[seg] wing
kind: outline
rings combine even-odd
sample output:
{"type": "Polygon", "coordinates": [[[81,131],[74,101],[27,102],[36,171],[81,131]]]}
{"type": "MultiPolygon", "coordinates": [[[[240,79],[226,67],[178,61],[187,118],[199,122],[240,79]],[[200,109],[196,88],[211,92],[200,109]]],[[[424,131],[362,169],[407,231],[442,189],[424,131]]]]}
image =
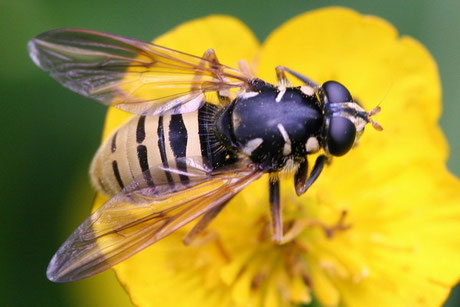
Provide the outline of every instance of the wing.
{"type": "Polygon", "coordinates": [[[188,187],[171,188],[167,183],[162,186],[148,187],[142,178],[133,182],[126,189],[103,205],[81,224],[60,248],[53,257],[47,269],[47,275],[50,280],[56,282],[67,282],[82,279],[103,271],[124,260],[170,234],[191,221],[215,208],[232,197],[242,189],[262,175],[261,171],[250,166],[229,171],[224,170],[218,173],[211,173],[199,167],[195,167],[190,162],[186,172],[169,169],[167,170],[189,176],[191,179],[188,187]]]}
{"type": "Polygon", "coordinates": [[[240,71],[221,64],[211,58],[202,58],[149,43],[95,31],[76,29],[61,29],[42,33],[28,43],[29,53],[35,64],[45,71],[50,72],[51,76],[68,88],[78,93],[99,101],[106,105],[114,106],[130,113],[146,115],[160,115],[182,113],[194,111],[202,105],[205,93],[212,91],[223,91],[235,88],[246,88],[253,77],[240,71]]]}

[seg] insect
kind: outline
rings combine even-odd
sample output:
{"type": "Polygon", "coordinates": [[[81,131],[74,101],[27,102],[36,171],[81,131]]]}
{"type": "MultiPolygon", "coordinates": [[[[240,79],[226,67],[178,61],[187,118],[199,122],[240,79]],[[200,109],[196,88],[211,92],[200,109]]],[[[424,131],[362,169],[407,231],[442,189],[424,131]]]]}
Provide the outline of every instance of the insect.
{"type": "Polygon", "coordinates": [[[202,58],[149,43],[95,31],[76,29],[61,29],[42,33],[28,43],[29,54],[36,64],[69,89],[108,105],[136,115],[115,131],[101,146],[94,157],[90,171],[92,181],[97,191],[107,196],[109,200],[82,223],[53,256],[47,271],[48,278],[55,282],[75,281],[104,271],[170,234],[191,221],[200,218],[184,239],[189,244],[211,221],[234,195],[266,173],[270,173],[269,194],[273,240],[281,243],[283,239],[283,227],[280,202],[279,174],[286,172],[294,174],[295,191],[299,195],[305,193],[318,177],[327,161],[332,157],[345,155],[356,143],[368,122],[381,131],[380,125],[369,117],[379,112],[378,106],[368,113],[355,101],[345,86],[336,81],[329,81],[320,85],[287,67],[276,66],[278,85],[273,85],[251,75],[244,63],[237,69],[220,64],[213,49],[206,50],[202,58]],[[320,153],[310,172],[307,157],[314,153],[320,153]],[[292,86],[286,75],[291,75],[302,82],[302,86],[292,86]]]}

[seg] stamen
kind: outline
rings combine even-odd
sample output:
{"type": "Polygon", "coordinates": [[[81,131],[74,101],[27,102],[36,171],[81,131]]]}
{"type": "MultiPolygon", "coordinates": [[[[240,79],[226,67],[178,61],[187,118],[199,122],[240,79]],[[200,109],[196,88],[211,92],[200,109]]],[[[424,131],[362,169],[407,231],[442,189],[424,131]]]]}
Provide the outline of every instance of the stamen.
{"type": "Polygon", "coordinates": [[[323,226],[326,235],[329,239],[333,237],[335,232],[338,231],[342,231],[350,229],[353,226],[350,224],[346,224],[345,221],[348,211],[346,210],[342,210],[339,218],[335,225],[329,226],[323,226]]]}
{"type": "Polygon", "coordinates": [[[267,276],[266,275],[264,272],[259,272],[261,273],[258,273],[254,276],[253,277],[251,281],[250,288],[250,289],[254,291],[254,290],[258,290],[262,284],[266,279],[267,276]]]}

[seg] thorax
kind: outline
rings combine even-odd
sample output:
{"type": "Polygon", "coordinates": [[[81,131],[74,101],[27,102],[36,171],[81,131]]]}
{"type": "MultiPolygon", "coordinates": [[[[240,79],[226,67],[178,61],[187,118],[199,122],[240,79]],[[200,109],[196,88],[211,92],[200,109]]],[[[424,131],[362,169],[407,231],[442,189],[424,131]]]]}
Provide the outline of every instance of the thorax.
{"type": "Polygon", "coordinates": [[[319,138],[323,123],[323,115],[316,97],[307,95],[298,88],[294,87],[288,88],[279,88],[267,85],[257,92],[246,92],[239,96],[222,112],[217,120],[217,129],[223,139],[239,149],[244,154],[250,157],[252,161],[261,165],[266,171],[276,171],[282,168],[287,160],[299,157],[305,157],[308,153],[306,144],[310,138],[310,145],[313,137],[319,147],[319,138]]]}

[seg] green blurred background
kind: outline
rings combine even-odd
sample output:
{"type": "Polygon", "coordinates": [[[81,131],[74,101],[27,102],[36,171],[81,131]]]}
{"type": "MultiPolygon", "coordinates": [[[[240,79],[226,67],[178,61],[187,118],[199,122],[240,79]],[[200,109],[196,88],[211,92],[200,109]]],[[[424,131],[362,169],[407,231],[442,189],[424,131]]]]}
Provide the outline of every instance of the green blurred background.
{"type": "MultiPolygon", "coordinates": [[[[394,24],[402,34],[413,36],[426,45],[437,61],[442,79],[444,111],[441,123],[451,147],[451,157],[447,166],[454,173],[460,176],[460,142],[457,132],[460,128],[460,104],[456,102],[460,96],[459,76],[460,60],[460,23],[458,16],[460,1],[422,1],[418,0],[402,1],[292,1],[266,0],[262,2],[238,1],[114,1],[0,0],[0,98],[2,110],[0,114],[0,160],[3,164],[0,173],[0,247],[0,306],[127,306],[130,302],[110,271],[90,279],[70,284],[54,284],[46,280],[45,271],[48,261],[59,245],[87,215],[93,195],[86,172],[100,139],[105,107],[77,95],[62,87],[33,65],[26,52],[26,42],[43,31],[65,27],[75,27],[93,29],[149,41],[185,21],[215,13],[235,15],[249,25],[261,41],[276,27],[297,14],[319,7],[341,5],[356,9],[362,13],[380,16],[394,24]]],[[[447,306],[460,306],[460,288],[452,294],[447,306]]]]}

